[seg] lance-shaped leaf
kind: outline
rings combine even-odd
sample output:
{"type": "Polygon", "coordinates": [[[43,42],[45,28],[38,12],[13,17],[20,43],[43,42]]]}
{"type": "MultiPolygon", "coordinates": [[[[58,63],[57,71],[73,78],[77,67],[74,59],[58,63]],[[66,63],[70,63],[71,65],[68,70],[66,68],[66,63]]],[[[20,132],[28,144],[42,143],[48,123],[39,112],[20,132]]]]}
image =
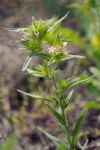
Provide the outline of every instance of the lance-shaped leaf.
{"type": "Polygon", "coordinates": [[[63,106],[65,109],[68,105],[71,98],[73,94],[74,90],[72,90],[68,95],[65,100],[64,102],[63,100],[63,106]]]}
{"type": "Polygon", "coordinates": [[[51,72],[53,71],[49,72],[49,68],[47,67],[46,69],[45,66],[39,65],[36,67],[35,66],[35,70],[27,69],[29,68],[25,69],[29,72],[28,73],[33,75],[36,76],[44,78],[51,78],[53,73],[51,72]]]}
{"type": "Polygon", "coordinates": [[[84,56],[74,55],[70,55],[68,54],[67,56],[60,59],[60,61],[68,60],[74,58],[86,58],[84,56]]]}
{"type": "Polygon", "coordinates": [[[60,23],[62,22],[60,21],[62,21],[68,16],[69,12],[67,14],[60,19],[55,22],[49,29],[49,31],[53,29],[54,27],[60,23]]]}
{"type": "Polygon", "coordinates": [[[27,56],[27,58],[26,58],[23,66],[22,71],[25,71],[27,68],[32,58],[31,56],[27,56]]]}
{"type": "Polygon", "coordinates": [[[50,99],[54,102],[55,102],[55,104],[59,105],[59,100],[54,96],[53,95],[50,99]]]}
{"type": "Polygon", "coordinates": [[[87,81],[94,77],[95,75],[92,76],[83,80],[81,80],[77,82],[74,83],[68,87],[68,89],[77,87],[78,85],[82,84],[87,81]]]}
{"type": "Polygon", "coordinates": [[[31,97],[36,99],[40,99],[46,101],[53,102],[51,99],[40,96],[28,93],[24,92],[20,90],[16,90],[19,92],[23,94],[31,97]]]}
{"type": "Polygon", "coordinates": [[[9,28],[1,27],[4,29],[8,31],[18,32],[22,32],[26,30],[26,28],[9,28]]]}
{"type": "Polygon", "coordinates": [[[60,123],[63,125],[65,124],[65,119],[52,107],[48,105],[47,105],[50,110],[60,123]]]}
{"type": "Polygon", "coordinates": [[[40,71],[41,72],[37,71],[27,68],[26,71],[27,69],[28,74],[31,74],[38,77],[45,78],[47,77],[45,73],[46,72],[40,71]]]}
{"type": "Polygon", "coordinates": [[[74,55],[68,55],[70,54],[67,55],[62,57],[62,56],[58,58],[57,56],[56,58],[54,57],[55,58],[52,57],[49,62],[49,66],[50,65],[55,62],[60,62],[71,59],[76,58],[86,58],[84,56],[74,55]]]}
{"type": "Polygon", "coordinates": [[[35,56],[42,57],[44,59],[48,60],[48,61],[51,59],[51,55],[46,53],[41,53],[37,52],[39,53],[31,53],[31,56],[35,56]]]}
{"type": "Polygon", "coordinates": [[[58,146],[59,146],[60,142],[60,140],[54,136],[48,133],[39,127],[38,127],[41,132],[42,132],[51,140],[58,146]]]}
{"type": "Polygon", "coordinates": [[[76,123],[73,133],[72,141],[72,145],[71,143],[73,149],[75,149],[76,145],[77,145],[78,135],[80,128],[80,127],[82,123],[82,121],[85,115],[87,110],[85,110],[87,109],[83,110],[77,122],[76,123]]]}

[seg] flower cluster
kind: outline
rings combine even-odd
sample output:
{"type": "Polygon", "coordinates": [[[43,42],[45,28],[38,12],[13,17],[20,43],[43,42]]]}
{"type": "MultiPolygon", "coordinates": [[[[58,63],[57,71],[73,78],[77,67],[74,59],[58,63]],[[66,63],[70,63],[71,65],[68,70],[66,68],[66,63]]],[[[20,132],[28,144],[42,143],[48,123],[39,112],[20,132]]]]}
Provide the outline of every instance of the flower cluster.
{"type": "Polygon", "coordinates": [[[71,52],[66,50],[65,49],[67,45],[68,47],[68,42],[64,42],[63,41],[62,46],[58,47],[54,47],[52,46],[48,48],[49,52],[49,53],[57,55],[61,55],[59,54],[63,55],[61,54],[66,55],[67,55],[71,52]]]}

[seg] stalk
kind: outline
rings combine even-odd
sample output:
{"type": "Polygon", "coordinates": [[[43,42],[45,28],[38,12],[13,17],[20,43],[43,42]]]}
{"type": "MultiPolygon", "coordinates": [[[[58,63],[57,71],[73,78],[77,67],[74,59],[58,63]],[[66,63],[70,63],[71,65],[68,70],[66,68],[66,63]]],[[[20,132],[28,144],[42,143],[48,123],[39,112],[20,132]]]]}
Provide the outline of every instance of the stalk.
{"type": "Polygon", "coordinates": [[[61,99],[60,102],[60,106],[62,113],[62,117],[63,115],[65,122],[65,126],[64,124],[66,132],[65,135],[65,137],[67,133],[67,135],[70,148],[70,150],[72,150],[71,147],[71,142],[69,130],[68,125],[66,119],[66,118],[62,104],[61,99]]]}
{"type": "MultiPolygon", "coordinates": [[[[64,117],[65,122],[64,126],[66,131],[65,136],[66,138],[66,134],[67,134],[69,146],[70,148],[70,150],[72,150],[71,146],[71,142],[69,130],[66,118],[62,104],[62,100],[63,94],[61,93],[60,97],[59,95],[60,108],[62,112],[62,116],[64,117]]],[[[55,79],[55,75],[54,73],[53,77],[52,77],[55,89],[57,91],[58,88],[57,87],[55,79]]],[[[53,69],[53,73],[56,67],[56,64],[54,64],[53,69]]]]}

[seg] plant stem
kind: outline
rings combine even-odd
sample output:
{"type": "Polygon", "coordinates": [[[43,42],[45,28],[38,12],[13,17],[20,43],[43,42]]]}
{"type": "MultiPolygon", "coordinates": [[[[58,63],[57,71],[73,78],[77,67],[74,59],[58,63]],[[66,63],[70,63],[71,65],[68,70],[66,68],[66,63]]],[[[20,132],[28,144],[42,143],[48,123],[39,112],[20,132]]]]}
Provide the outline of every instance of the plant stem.
{"type": "Polygon", "coordinates": [[[66,119],[66,118],[62,104],[61,99],[60,101],[60,105],[62,113],[62,117],[63,115],[65,122],[65,126],[64,124],[66,132],[65,135],[67,133],[68,140],[70,148],[70,150],[71,150],[71,143],[69,130],[68,125],[66,119]]]}
{"type": "MultiPolygon", "coordinates": [[[[66,118],[63,107],[62,102],[62,100],[63,94],[61,94],[59,99],[61,111],[62,111],[62,117],[63,115],[65,122],[65,126],[64,124],[66,132],[65,135],[65,137],[67,133],[67,135],[70,148],[70,150],[72,150],[71,145],[70,135],[68,126],[66,118]]],[[[53,74],[53,78],[52,76],[53,79],[53,82],[56,90],[57,92],[57,84],[56,86],[55,76],[53,74]]],[[[54,70],[55,68],[55,63],[53,68],[54,70]]]]}
{"type": "Polygon", "coordinates": [[[56,91],[57,89],[57,87],[54,75],[53,76],[53,81],[56,91]]]}
{"type": "Polygon", "coordinates": [[[57,87],[55,79],[55,73],[56,63],[54,63],[53,66],[53,77],[52,77],[55,88],[57,91],[57,87]]]}

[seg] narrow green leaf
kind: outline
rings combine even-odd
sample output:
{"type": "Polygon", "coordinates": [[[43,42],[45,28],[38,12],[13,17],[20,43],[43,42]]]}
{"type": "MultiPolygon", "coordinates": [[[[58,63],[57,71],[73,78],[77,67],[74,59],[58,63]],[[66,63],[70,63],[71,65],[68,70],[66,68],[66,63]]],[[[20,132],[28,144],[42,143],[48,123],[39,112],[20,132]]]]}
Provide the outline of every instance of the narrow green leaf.
{"type": "Polygon", "coordinates": [[[78,133],[80,129],[80,127],[82,123],[82,121],[85,115],[87,110],[85,110],[87,109],[83,110],[77,122],[76,123],[73,133],[72,141],[72,145],[71,143],[73,149],[75,149],[76,145],[77,145],[78,133]]]}
{"type": "Polygon", "coordinates": [[[51,27],[50,29],[49,27],[49,32],[51,30],[58,24],[62,21],[68,16],[69,12],[67,14],[60,19],[55,22],[51,27]]]}
{"type": "Polygon", "coordinates": [[[34,71],[34,70],[28,68],[26,69],[29,75],[30,74],[31,74],[38,77],[43,77],[45,76],[41,74],[41,72],[34,71]]]}
{"type": "Polygon", "coordinates": [[[92,76],[83,80],[81,80],[77,82],[74,83],[68,87],[68,89],[71,88],[73,88],[79,85],[80,84],[81,84],[89,80],[95,76],[95,75],[92,76]]]}
{"type": "Polygon", "coordinates": [[[2,27],[4,30],[16,32],[21,32],[26,30],[26,28],[8,28],[2,27]]]}
{"type": "Polygon", "coordinates": [[[64,103],[64,107],[65,109],[68,105],[71,98],[73,94],[74,90],[72,90],[68,95],[65,100],[64,103]]]}
{"type": "Polygon", "coordinates": [[[58,146],[59,146],[60,142],[60,140],[54,136],[48,133],[39,127],[38,127],[41,132],[42,132],[51,140],[58,146]]]}
{"type": "Polygon", "coordinates": [[[22,71],[25,71],[29,64],[32,58],[33,57],[28,56],[25,61],[23,66],[22,71]]]}
{"type": "Polygon", "coordinates": [[[67,55],[67,56],[63,58],[62,57],[60,61],[68,60],[74,58],[86,58],[84,56],[74,55],[67,55]]]}
{"type": "Polygon", "coordinates": [[[36,56],[41,57],[49,61],[51,59],[51,55],[46,53],[31,53],[31,56],[36,56]]]}
{"type": "Polygon", "coordinates": [[[52,96],[51,98],[53,102],[54,100],[55,104],[59,105],[59,101],[56,97],[52,96]]]}
{"type": "Polygon", "coordinates": [[[65,124],[65,120],[64,119],[55,109],[48,105],[47,105],[50,110],[59,121],[63,126],[65,124]]]}
{"type": "Polygon", "coordinates": [[[28,93],[24,92],[20,90],[16,90],[19,92],[25,95],[29,96],[33,98],[44,100],[46,101],[53,102],[51,99],[40,96],[28,93]]]}

